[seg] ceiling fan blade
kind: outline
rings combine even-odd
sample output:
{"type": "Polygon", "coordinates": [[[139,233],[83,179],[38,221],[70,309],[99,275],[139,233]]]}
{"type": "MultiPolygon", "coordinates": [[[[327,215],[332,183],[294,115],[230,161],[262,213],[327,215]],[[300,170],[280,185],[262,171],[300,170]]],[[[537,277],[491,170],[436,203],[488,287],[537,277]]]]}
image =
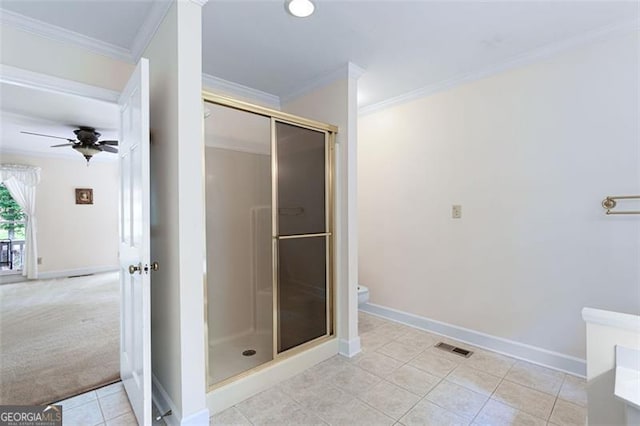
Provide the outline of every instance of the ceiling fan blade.
{"type": "Polygon", "coordinates": [[[116,146],[118,145],[118,141],[116,140],[102,140],[104,141],[99,141],[99,144],[104,145],[109,145],[116,146]]]}
{"type": "Polygon", "coordinates": [[[114,153],[118,153],[118,151],[117,149],[107,145],[103,145],[99,147],[101,148],[100,149],[106,152],[114,153]]]}
{"type": "Polygon", "coordinates": [[[73,143],[69,143],[65,144],[62,144],[50,146],[53,147],[59,147],[72,146],[76,144],[73,143]]]}
{"type": "Polygon", "coordinates": [[[19,132],[25,134],[26,134],[39,136],[53,138],[61,139],[73,142],[74,140],[72,139],[61,137],[49,135],[36,133],[24,131],[19,132]]]}

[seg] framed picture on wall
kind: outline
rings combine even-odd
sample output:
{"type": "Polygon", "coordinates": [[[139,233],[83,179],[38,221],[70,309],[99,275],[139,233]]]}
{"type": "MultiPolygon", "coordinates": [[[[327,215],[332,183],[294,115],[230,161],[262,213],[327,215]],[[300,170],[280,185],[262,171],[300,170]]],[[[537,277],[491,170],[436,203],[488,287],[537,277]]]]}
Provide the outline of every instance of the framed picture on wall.
{"type": "Polygon", "coordinates": [[[93,189],[89,188],[77,188],[75,189],[76,199],[76,204],[93,204],[93,189]]]}

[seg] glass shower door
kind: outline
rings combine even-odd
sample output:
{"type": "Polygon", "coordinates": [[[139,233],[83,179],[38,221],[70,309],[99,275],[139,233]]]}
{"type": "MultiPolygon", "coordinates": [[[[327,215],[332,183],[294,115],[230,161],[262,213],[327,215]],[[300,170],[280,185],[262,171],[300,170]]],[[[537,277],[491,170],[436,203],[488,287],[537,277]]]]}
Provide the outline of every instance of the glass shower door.
{"type": "Polygon", "coordinates": [[[328,133],[280,121],[274,119],[273,165],[276,177],[274,203],[277,207],[273,225],[276,256],[274,260],[275,264],[276,298],[277,354],[330,334],[331,329],[330,317],[330,279],[331,221],[329,204],[330,196],[330,146],[328,133]]]}
{"type": "Polygon", "coordinates": [[[273,360],[274,352],[272,226],[272,198],[271,118],[211,103],[204,103],[209,116],[205,121],[205,177],[207,252],[207,312],[209,384],[215,385],[273,360]]]}
{"type": "Polygon", "coordinates": [[[239,378],[283,360],[291,354],[304,351],[329,340],[334,330],[333,261],[333,160],[336,126],[212,94],[204,94],[205,126],[205,178],[207,253],[206,275],[207,381],[210,390],[221,389],[239,378]]]}

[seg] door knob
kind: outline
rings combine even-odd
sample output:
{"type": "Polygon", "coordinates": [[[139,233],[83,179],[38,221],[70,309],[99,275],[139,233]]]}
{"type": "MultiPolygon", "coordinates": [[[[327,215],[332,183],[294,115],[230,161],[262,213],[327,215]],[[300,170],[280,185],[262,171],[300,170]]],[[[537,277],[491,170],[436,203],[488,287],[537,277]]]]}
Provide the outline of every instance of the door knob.
{"type": "Polygon", "coordinates": [[[159,267],[159,263],[156,261],[154,262],[152,262],[151,265],[145,265],[144,269],[147,274],[149,270],[152,271],[158,271],[159,267]]]}
{"type": "Polygon", "coordinates": [[[129,265],[128,270],[131,275],[132,275],[136,272],[140,272],[138,273],[142,274],[142,264],[140,263],[137,265],[129,265]]]}

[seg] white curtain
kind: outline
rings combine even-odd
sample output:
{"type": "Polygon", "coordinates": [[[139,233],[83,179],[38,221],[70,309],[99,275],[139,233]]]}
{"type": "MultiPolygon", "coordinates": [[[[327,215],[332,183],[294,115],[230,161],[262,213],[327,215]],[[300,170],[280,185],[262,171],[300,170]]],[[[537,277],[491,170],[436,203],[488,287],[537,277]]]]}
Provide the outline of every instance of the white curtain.
{"type": "Polygon", "coordinates": [[[27,217],[26,233],[25,238],[25,249],[24,262],[22,274],[28,278],[33,279],[37,278],[37,250],[36,231],[37,227],[35,214],[36,210],[36,186],[40,179],[40,168],[32,166],[9,164],[2,164],[0,167],[0,181],[7,189],[13,198],[23,211],[27,217]]]}

